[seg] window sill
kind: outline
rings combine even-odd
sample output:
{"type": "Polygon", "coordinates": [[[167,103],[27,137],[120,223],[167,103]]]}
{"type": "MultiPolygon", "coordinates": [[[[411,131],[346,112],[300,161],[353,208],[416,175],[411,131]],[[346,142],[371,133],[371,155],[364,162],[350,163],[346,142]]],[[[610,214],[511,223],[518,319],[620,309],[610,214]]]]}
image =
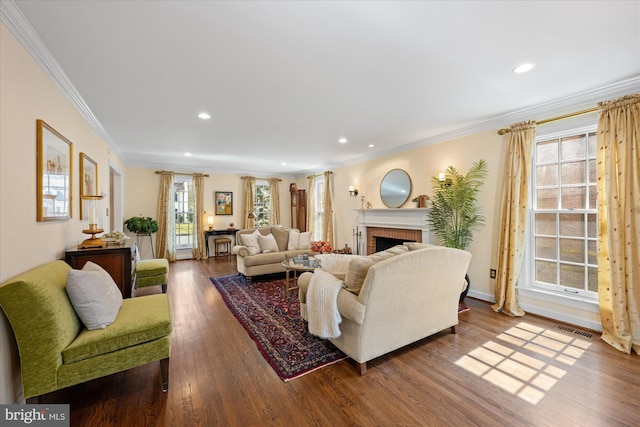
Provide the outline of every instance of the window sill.
{"type": "Polygon", "coordinates": [[[599,320],[599,305],[597,301],[583,298],[563,296],[556,293],[535,289],[518,287],[518,294],[520,297],[529,298],[529,302],[520,300],[519,305],[526,312],[542,316],[595,331],[602,331],[602,326],[599,320]],[[556,305],[556,308],[545,306],[542,302],[556,305]],[[577,314],[576,311],[581,311],[584,315],[577,314]]]}
{"type": "Polygon", "coordinates": [[[188,247],[190,248],[177,248],[176,251],[176,259],[179,260],[192,259],[193,255],[192,248],[188,247]]]}
{"type": "Polygon", "coordinates": [[[517,287],[518,294],[527,297],[536,299],[547,302],[572,308],[589,312],[599,313],[599,308],[598,301],[585,298],[566,295],[561,295],[557,293],[547,291],[539,289],[534,289],[527,287],[517,287]]]}

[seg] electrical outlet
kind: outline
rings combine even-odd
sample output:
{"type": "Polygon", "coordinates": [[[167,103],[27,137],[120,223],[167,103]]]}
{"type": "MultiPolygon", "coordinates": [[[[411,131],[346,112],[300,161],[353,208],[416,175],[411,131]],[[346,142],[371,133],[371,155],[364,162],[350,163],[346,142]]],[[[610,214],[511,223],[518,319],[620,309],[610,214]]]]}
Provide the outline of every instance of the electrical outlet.
{"type": "Polygon", "coordinates": [[[490,269],[490,277],[491,279],[495,279],[496,277],[496,269],[490,269]]]}

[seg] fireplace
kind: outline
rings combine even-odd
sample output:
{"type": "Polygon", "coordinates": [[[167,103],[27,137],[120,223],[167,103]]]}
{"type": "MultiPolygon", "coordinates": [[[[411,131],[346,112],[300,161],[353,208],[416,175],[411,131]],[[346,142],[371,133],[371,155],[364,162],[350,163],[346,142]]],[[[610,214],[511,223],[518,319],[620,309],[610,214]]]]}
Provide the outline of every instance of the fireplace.
{"type": "Polygon", "coordinates": [[[392,238],[376,236],[374,239],[375,252],[379,252],[388,249],[397,245],[401,245],[405,242],[409,241],[414,242],[414,240],[411,240],[392,238]]]}
{"type": "Polygon", "coordinates": [[[422,232],[419,230],[415,230],[403,228],[381,227],[367,227],[366,252],[367,255],[384,249],[378,249],[377,240],[380,239],[390,239],[386,241],[393,241],[394,243],[386,247],[385,249],[408,241],[415,242],[422,242],[422,232]]]}
{"type": "Polygon", "coordinates": [[[361,235],[357,248],[359,254],[368,255],[383,249],[378,249],[375,238],[389,239],[393,239],[391,244],[387,248],[410,241],[430,244],[431,240],[428,225],[426,222],[426,208],[414,208],[390,209],[358,209],[359,215],[358,231],[361,235]]]}

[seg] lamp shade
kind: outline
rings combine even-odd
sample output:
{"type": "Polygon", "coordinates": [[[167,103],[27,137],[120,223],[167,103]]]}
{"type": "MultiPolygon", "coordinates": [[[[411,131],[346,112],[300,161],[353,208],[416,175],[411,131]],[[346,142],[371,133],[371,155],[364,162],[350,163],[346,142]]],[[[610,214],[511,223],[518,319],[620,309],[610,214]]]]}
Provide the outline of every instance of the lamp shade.
{"type": "Polygon", "coordinates": [[[88,220],[89,224],[94,226],[93,229],[102,229],[102,208],[103,196],[81,196],[82,208],[82,219],[88,220]]]}

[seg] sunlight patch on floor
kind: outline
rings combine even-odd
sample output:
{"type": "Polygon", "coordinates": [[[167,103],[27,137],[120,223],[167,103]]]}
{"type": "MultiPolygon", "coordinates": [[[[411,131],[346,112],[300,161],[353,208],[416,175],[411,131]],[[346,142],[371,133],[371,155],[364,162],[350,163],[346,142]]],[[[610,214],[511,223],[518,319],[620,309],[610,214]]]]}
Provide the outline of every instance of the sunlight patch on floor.
{"type": "Polygon", "coordinates": [[[470,372],[534,405],[541,401],[547,392],[553,388],[567,373],[561,366],[573,366],[591,344],[584,340],[572,337],[526,323],[522,322],[495,337],[500,342],[489,341],[471,351],[466,355],[457,360],[455,364],[470,372]]]}

